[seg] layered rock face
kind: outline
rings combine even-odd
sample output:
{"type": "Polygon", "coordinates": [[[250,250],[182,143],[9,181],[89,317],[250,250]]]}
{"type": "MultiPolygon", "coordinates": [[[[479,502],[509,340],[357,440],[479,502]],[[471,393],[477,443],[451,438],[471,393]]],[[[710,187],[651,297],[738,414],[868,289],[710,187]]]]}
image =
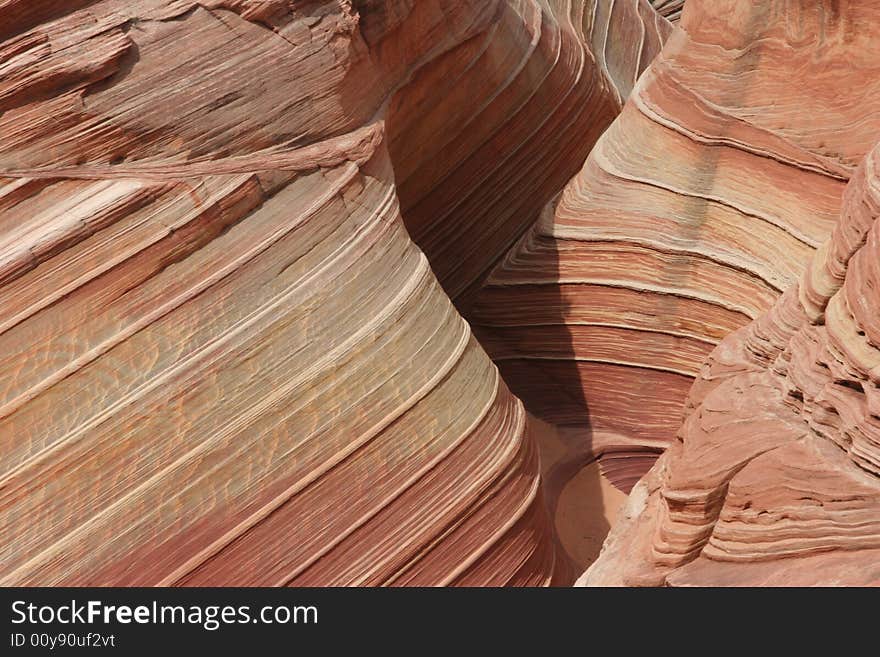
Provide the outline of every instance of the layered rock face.
{"type": "Polygon", "coordinates": [[[691,2],[663,50],[642,77],[619,117],[600,139],[581,170],[489,278],[472,312],[477,333],[513,390],[537,416],[572,432],[572,458],[615,457],[612,475],[626,491],[649,467],[658,453],[676,437],[687,393],[707,356],[725,336],[760,316],[799,277],[811,254],[828,237],[839,216],[842,191],[854,168],[880,134],[880,80],[872,29],[879,19],[876,2],[840,9],[838,3],[744,2],[691,2]]]}
{"type": "Polygon", "coordinates": [[[106,0],[69,3],[6,0],[0,4],[0,67],[0,417],[0,583],[5,585],[302,584],[545,584],[565,581],[569,574],[544,503],[534,428],[446,293],[462,300],[579,165],[670,28],[646,3],[540,1],[383,1],[106,0]],[[605,41],[614,34],[637,35],[626,49],[605,41]]]}
{"type": "MultiPolygon", "coordinates": [[[[467,318],[474,296],[489,269],[536,220],[542,208],[580,168],[594,142],[616,116],[640,73],[658,52],[671,27],[643,0],[618,4],[607,0],[582,2],[511,0],[499,3],[492,27],[424,65],[392,100],[388,113],[389,142],[404,219],[414,241],[425,251],[440,282],[467,318]]],[[[379,30],[376,18],[365,8],[366,35],[372,51],[399,66],[401,43],[413,40],[412,25],[423,4],[412,3],[414,16],[379,30]]],[[[494,3],[475,3],[482,9],[494,3]]],[[[440,21],[436,29],[448,29],[440,21]]]]}
{"type": "Polygon", "coordinates": [[[659,14],[671,21],[678,21],[680,18],[683,10],[684,0],[652,0],[651,4],[659,14]]]}
{"type": "Polygon", "coordinates": [[[878,584],[880,478],[880,146],[880,60],[873,34],[880,21],[879,3],[628,0],[0,0],[0,529],[0,585],[541,585],[570,583],[593,559],[614,507],[635,484],[599,560],[580,581],[597,585],[878,584]]]}
{"type": "Polygon", "coordinates": [[[597,584],[748,585],[880,585],[878,524],[880,517],[880,332],[877,309],[880,265],[880,146],[871,153],[848,186],[841,217],[830,240],[816,253],[799,283],[785,294],[763,318],[726,338],[712,356],[690,397],[693,407],[681,430],[682,443],[668,452],[633,494],[625,522],[615,530],[600,561],[589,570],[583,582],[597,584]]]}
{"type": "MultiPolygon", "coordinates": [[[[828,173],[850,178],[831,237],[812,255],[803,274],[760,319],[728,335],[710,355],[690,393],[680,438],[634,491],[598,562],[581,579],[582,584],[687,585],[880,585],[878,522],[880,515],[880,411],[878,391],[880,348],[878,280],[880,273],[880,147],[870,152],[852,176],[849,169],[880,131],[877,116],[878,88],[876,46],[871,35],[880,18],[880,7],[874,3],[823,3],[811,12],[769,12],[772,23],[755,31],[775,38],[787,53],[798,53],[798,46],[813,50],[814,58],[801,82],[825,109],[821,114],[793,113],[785,128],[789,144],[798,133],[813,149],[828,173]],[[834,93],[819,94],[819,84],[832,84],[848,75],[860,78],[853,99],[834,93]],[[835,120],[834,131],[825,121],[835,120]]],[[[802,218],[816,218],[810,199],[815,186],[797,186],[802,218]]],[[[711,23],[688,5],[683,22],[711,23]]],[[[728,27],[755,24],[742,11],[728,27]]],[[[774,42],[762,36],[762,49],[774,42]]],[[[741,47],[732,37],[725,46],[741,47]]]]}

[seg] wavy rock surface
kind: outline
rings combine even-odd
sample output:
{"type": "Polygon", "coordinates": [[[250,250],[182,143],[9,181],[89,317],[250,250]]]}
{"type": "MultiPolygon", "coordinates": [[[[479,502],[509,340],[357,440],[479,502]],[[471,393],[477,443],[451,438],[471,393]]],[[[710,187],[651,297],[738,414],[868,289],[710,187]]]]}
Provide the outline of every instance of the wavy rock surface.
{"type": "MultiPolygon", "coordinates": [[[[616,116],[642,70],[654,58],[671,28],[644,0],[632,2],[548,0],[510,0],[499,5],[493,27],[424,65],[394,98],[388,110],[389,143],[404,219],[414,241],[425,251],[442,285],[466,317],[478,287],[490,269],[537,218],[542,208],[579,169],[593,144],[616,116]]],[[[387,31],[370,42],[371,49],[392,60],[399,55],[400,41],[412,28],[408,22],[401,29],[387,31]]],[[[369,41],[371,21],[366,21],[369,41]]]]}
{"type": "Polygon", "coordinates": [[[676,435],[687,393],[707,356],[725,336],[760,316],[800,275],[811,254],[828,237],[839,215],[842,189],[880,131],[880,71],[870,27],[879,21],[875,2],[836,11],[837,3],[753,3],[688,1],[681,22],[654,63],[646,71],[617,120],[599,140],[583,168],[487,280],[472,313],[477,333],[513,390],[539,418],[580,432],[580,445],[597,444],[578,455],[583,459],[624,451],[634,457],[620,484],[631,486],[676,435]]]}
{"type": "Polygon", "coordinates": [[[830,240],[814,255],[800,282],[780,299],[765,317],[726,338],[713,355],[690,398],[694,405],[681,431],[682,443],[666,454],[634,494],[627,520],[614,533],[601,560],[588,573],[584,582],[691,585],[880,585],[878,522],[880,507],[880,331],[877,309],[880,268],[880,146],[871,153],[848,186],[841,218],[830,240]]]}
{"type": "Polygon", "coordinates": [[[685,3],[684,0],[652,0],[651,4],[658,13],[671,21],[676,22],[680,19],[683,9],[685,3]]]}
{"type": "MultiPolygon", "coordinates": [[[[880,328],[878,322],[880,267],[880,148],[875,148],[852,175],[830,238],[813,254],[798,281],[758,320],[732,333],[713,351],[689,395],[687,415],[676,443],[634,491],[598,562],[581,579],[582,584],[690,585],[880,585],[878,522],[880,515],[880,328]]],[[[799,42],[818,53],[806,80],[818,83],[858,75],[871,90],[861,97],[860,121],[841,94],[822,97],[830,117],[852,117],[832,132],[822,120],[805,133],[826,145],[820,155],[837,164],[845,176],[872,134],[878,136],[876,71],[876,43],[870,41],[872,28],[880,22],[880,7],[869,3],[838,7],[837,3],[824,3],[825,16],[834,24],[819,23],[799,42]]],[[[798,187],[802,216],[811,216],[811,187],[798,187]]],[[[779,20],[764,29],[773,34],[789,34],[794,25],[779,20]]]]}
{"type": "Polygon", "coordinates": [[[463,295],[534,218],[534,213],[576,169],[669,28],[644,2],[612,10],[611,3],[386,1],[102,0],[71,3],[0,1],[0,114],[0,528],[0,584],[58,584],[548,584],[569,577],[543,501],[537,446],[523,411],[443,290],[463,295]],[[639,35],[628,49],[606,47],[594,58],[591,39],[617,31],[639,35]]]}

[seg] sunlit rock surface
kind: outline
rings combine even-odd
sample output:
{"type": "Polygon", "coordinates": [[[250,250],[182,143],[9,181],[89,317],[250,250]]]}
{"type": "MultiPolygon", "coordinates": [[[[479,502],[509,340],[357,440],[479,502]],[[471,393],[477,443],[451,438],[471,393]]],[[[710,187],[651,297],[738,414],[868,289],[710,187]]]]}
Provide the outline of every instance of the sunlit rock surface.
{"type": "Polygon", "coordinates": [[[70,2],[3,0],[0,4],[0,423],[0,579],[3,585],[316,584],[538,585],[570,582],[580,563],[559,543],[541,479],[536,431],[450,299],[466,310],[468,295],[580,165],[671,28],[647,3],[520,1],[111,0],[70,2]]]}
{"type": "Polygon", "coordinates": [[[688,0],[681,21],[659,55],[640,80],[619,117],[601,137],[583,167],[488,278],[471,315],[478,335],[514,392],[537,417],[581,433],[580,444],[596,441],[606,453],[609,433],[616,453],[626,452],[633,458],[622,482],[626,491],[676,436],[688,390],[712,350],[727,335],[762,315],[800,276],[812,253],[827,239],[839,217],[842,191],[856,166],[880,134],[880,61],[874,36],[880,13],[877,3],[804,3],[688,0]]]}
{"type": "MultiPolygon", "coordinates": [[[[825,3],[803,13],[766,11],[758,23],[743,9],[721,34],[726,48],[742,48],[735,27],[750,26],[767,61],[777,49],[787,54],[789,76],[796,81],[772,108],[777,113],[788,96],[797,98],[803,109],[784,122],[786,143],[808,148],[797,155],[802,164],[849,180],[827,240],[805,262],[806,268],[769,310],[747,326],[728,335],[709,356],[690,394],[679,439],[634,490],[599,558],[580,582],[593,585],[880,585],[878,522],[880,518],[880,378],[880,296],[880,148],[864,154],[880,134],[876,43],[872,38],[880,17],[880,7],[874,3],[825,3]]],[[[819,185],[789,176],[794,216],[800,216],[805,231],[819,216],[813,199],[819,185]]],[[[697,12],[689,1],[683,23],[708,26],[715,23],[697,12]]],[[[765,190],[758,181],[754,195],[764,194],[778,202],[788,188],[779,184],[765,190]]]]}

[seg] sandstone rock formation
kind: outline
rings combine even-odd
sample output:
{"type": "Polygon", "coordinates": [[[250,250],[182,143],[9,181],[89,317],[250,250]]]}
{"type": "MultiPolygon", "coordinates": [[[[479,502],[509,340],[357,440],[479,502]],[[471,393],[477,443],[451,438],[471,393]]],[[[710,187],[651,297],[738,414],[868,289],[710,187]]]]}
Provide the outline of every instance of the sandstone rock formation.
{"type": "Polygon", "coordinates": [[[572,459],[586,460],[615,453],[620,483],[627,491],[677,433],[687,392],[709,353],[724,337],[762,314],[800,275],[811,253],[827,238],[838,219],[842,191],[854,168],[880,134],[880,60],[871,41],[880,8],[873,2],[836,12],[837,3],[746,2],[689,0],[679,27],[642,78],[619,117],[597,143],[583,168],[490,276],[471,313],[478,335],[513,390],[537,416],[572,432],[572,459]]]}
{"type": "Polygon", "coordinates": [[[644,1],[626,3],[549,0],[314,0],[84,0],[77,2],[2,0],[0,10],[0,332],[0,583],[6,585],[299,584],[543,584],[571,581],[567,557],[557,549],[542,490],[535,430],[449,298],[463,307],[486,273],[577,169],[671,29],[644,1]]]}
{"type": "Polygon", "coordinates": [[[5,0],[0,4],[0,585],[567,585],[595,559],[616,507],[622,510],[597,560],[579,582],[592,585],[880,584],[880,323],[880,61],[876,39],[880,2],[768,0],[5,0]]]}
{"type": "Polygon", "coordinates": [[[604,557],[588,572],[584,582],[604,584],[741,585],[880,585],[878,523],[880,519],[880,330],[877,311],[880,250],[880,146],[871,153],[848,186],[840,221],[829,240],[814,256],[802,278],[763,318],[726,338],[716,350],[691,393],[689,414],[681,432],[682,442],[666,454],[633,495],[625,522],[615,530],[604,557]]]}
{"type": "MultiPolygon", "coordinates": [[[[880,246],[880,147],[870,152],[855,173],[850,172],[880,132],[877,58],[873,32],[880,19],[880,4],[823,2],[799,15],[783,3],[769,4],[756,20],[743,9],[723,32],[697,2],[689,2],[682,21],[686,30],[712,26],[726,48],[759,49],[770,62],[775,53],[785,54],[792,70],[811,71],[784,92],[812,111],[792,112],[784,125],[785,145],[814,155],[809,164],[829,177],[850,178],[830,237],[807,261],[809,266],[761,318],[727,336],[712,352],[690,392],[680,438],[635,489],[600,558],[580,581],[585,584],[686,585],[880,585],[878,525],[880,514],[880,446],[878,287],[880,246]]],[[[793,184],[791,216],[801,216],[804,226],[820,217],[813,201],[817,183],[793,184]]],[[[773,185],[766,196],[780,198],[785,187],[773,185]]],[[[759,151],[754,132],[748,146],[759,151]]],[[[763,85],[757,76],[749,90],[763,85]]]]}

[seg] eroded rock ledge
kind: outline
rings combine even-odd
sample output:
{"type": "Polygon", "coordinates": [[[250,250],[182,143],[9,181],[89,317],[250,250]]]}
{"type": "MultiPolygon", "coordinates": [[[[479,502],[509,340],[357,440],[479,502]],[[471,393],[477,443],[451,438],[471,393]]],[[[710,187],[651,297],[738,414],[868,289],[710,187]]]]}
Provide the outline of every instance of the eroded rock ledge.
{"type": "Polygon", "coordinates": [[[876,306],[880,266],[880,147],[868,156],[847,187],[841,218],[830,240],[814,255],[800,282],[787,292],[762,319],[726,338],[714,353],[691,394],[688,417],[680,432],[682,441],[667,453],[634,493],[626,520],[616,529],[600,559],[581,581],[592,584],[753,585],[877,585],[880,581],[878,527],[880,516],[880,328],[876,306]]]}

